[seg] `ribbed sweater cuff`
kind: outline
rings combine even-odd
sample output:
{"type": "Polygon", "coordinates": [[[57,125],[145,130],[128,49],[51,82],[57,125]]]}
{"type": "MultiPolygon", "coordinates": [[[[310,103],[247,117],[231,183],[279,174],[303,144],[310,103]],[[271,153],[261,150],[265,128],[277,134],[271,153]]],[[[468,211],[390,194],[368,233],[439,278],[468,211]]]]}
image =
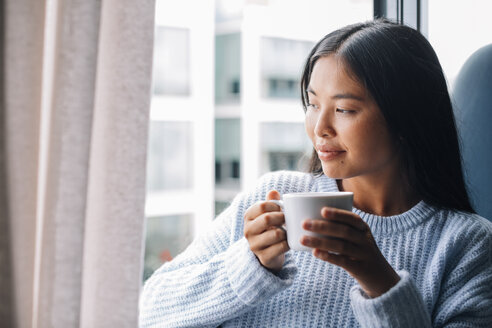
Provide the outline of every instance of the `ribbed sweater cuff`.
{"type": "Polygon", "coordinates": [[[237,295],[245,304],[253,306],[258,304],[290,286],[293,282],[297,270],[289,254],[287,252],[284,266],[280,272],[274,274],[262,266],[254,254],[250,249],[246,239],[242,238],[230,247],[227,252],[227,257],[225,260],[225,266],[231,287],[237,295]]]}
{"type": "Polygon", "coordinates": [[[358,285],[352,287],[350,295],[353,312],[358,321],[361,326],[366,328],[373,327],[431,327],[430,317],[424,305],[422,297],[413,283],[407,271],[399,271],[400,280],[397,284],[384,294],[375,298],[370,299],[358,285]]]}

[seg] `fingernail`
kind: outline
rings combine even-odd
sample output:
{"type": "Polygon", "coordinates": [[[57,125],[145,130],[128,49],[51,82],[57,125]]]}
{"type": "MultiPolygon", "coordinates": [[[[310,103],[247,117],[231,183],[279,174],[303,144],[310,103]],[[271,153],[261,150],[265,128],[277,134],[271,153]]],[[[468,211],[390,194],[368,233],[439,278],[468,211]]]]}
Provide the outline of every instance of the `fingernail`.
{"type": "Polygon", "coordinates": [[[308,245],[310,241],[309,237],[305,236],[302,236],[300,239],[300,243],[304,245],[308,245]]]}
{"type": "Polygon", "coordinates": [[[324,216],[328,218],[331,218],[332,217],[334,212],[333,209],[326,207],[324,208],[325,212],[324,216]]]}
{"type": "Polygon", "coordinates": [[[312,222],[309,220],[305,220],[304,223],[304,228],[307,228],[308,229],[312,227],[312,222]]]}

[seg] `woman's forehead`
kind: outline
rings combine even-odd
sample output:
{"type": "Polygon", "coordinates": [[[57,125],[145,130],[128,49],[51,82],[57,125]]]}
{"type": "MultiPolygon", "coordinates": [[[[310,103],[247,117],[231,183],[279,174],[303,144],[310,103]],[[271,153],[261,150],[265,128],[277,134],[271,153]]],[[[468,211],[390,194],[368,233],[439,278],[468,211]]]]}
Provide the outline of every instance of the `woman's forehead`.
{"type": "Polygon", "coordinates": [[[311,73],[309,84],[307,90],[316,95],[319,93],[330,92],[341,92],[354,94],[363,97],[367,96],[367,90],[343,59],[338,56],[330,55],[319,58],[316,62],[311,73]]]}

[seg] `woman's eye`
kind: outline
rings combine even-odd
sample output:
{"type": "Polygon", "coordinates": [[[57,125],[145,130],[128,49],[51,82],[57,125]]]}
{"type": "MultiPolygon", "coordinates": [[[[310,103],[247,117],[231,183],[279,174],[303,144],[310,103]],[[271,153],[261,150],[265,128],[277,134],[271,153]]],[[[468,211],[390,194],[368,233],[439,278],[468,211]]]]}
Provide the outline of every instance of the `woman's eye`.
{"type": "Polygon", "coordinates": [[[309,104],[308,102],[307,107],[314,109],[318,109],[318,106],[314,104],[310,103],[309,104]]]}
{"type": "Polygon", "coordinates": [[[350,114],[354,112],[353,110],[348,110],[340,108],[336,108],[336,112],[337,112],[345,114],[350,114]]]}

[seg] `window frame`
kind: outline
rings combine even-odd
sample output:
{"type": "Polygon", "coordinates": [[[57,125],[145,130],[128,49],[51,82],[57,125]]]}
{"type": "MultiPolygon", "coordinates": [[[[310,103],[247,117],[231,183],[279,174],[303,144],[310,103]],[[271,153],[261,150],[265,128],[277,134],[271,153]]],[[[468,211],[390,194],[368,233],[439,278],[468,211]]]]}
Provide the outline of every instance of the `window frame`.
{"type": "Polygon", "coordinates": [[[412,27],[421,32],[424,36],[428,37],[428,0],[374,0],[373,4],[374,12],[374,17],[383,17],[412,27]]]}

